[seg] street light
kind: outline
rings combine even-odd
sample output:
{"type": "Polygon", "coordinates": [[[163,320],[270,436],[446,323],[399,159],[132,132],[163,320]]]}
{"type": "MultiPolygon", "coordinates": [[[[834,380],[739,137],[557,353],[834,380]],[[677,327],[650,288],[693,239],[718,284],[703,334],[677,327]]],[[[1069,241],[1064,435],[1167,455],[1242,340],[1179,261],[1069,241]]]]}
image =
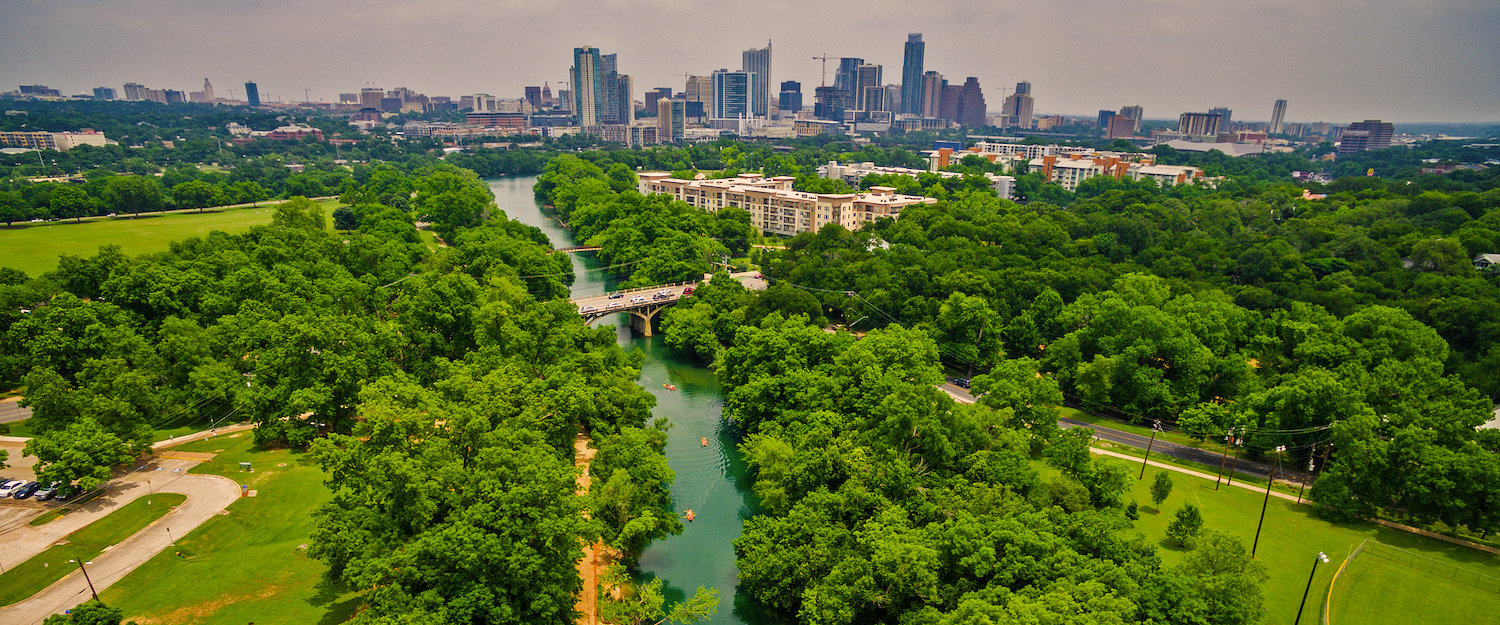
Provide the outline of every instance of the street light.
{"type": "Polygon", "coordinates": [[[98,602],[98,596],[84,565],[91,562],[85,562],[81,560],[69,560],[69,562],[75,562],[79,564],[80,569],[83,573],[87,582],[94,600],[98,602]]]}
{"type": "Polygon", "coordinates": [[[1144,456],[1140,473],[1138,479],[1143,479],[1148,460],[1154,443],[1154,439],[1157,432],[1161,431],[1161,421],[1158,419],[1153,420],[1153,427],[1150,440],[1144,456]]]}
{"type": "Polygon", "coordinates": [[[1274,448],[1275,454],[1273,462],[1273,469],[1269,475],[1265,497],[1263,501],[1263,506],[1258,523],[1255,538],[1252,547],[1252,558],[1255,558],[1259,538],[1262,528],[1272,486],[1279,464],[1280,454],[1286,450],[1285,445],[1274,448]]]}
{"type": "Polygon", "coordinates": [[[1310,587],[1316,572],[1319,562],[1326,563],[1330,560],[1325,553],[1319,552],[1313,563],[1312,572],[1309,577],[1307,585],[1294,622],[1294,625],[1299,625],[1302,612],[1307,598],[1310,592],[1310,587]]]}

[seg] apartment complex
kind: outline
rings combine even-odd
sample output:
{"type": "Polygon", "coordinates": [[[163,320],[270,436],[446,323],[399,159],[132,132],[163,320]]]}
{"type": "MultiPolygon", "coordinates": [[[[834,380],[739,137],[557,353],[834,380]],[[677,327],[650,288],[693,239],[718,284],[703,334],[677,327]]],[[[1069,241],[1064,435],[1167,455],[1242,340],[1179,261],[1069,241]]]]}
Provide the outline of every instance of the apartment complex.
{"type": "Polygon", "coordinates": [[[1090,178],[1107,175],[1119,180],[1128,178],[1132,180],[1151,179],[1163,187],[1203,180],[1203,172],[1195,167],[1156,165],[1152,154],[1096,151],[1090,148],[1072,146],[1017,144],[981,142],[965,150],[943,148],[927,153],[930,171],[939,171],[970,155],[979,156],[1006,167],[1024,166],[1033,172],[1040,172],[1046,181],[1058,184],[1069,191],[1075,191],[1079,183],[1090,178]]]}
{"type": "Polygon", "coordinates": [[[686,180],[674,178],[667,172],[647,172],[639,175],[639,191],[644,194],[663,194],[710,212],[727,207],[743,208],[750,213],[753,225],[765,233],[789,236],[802,232],[814,232],[828,224],[838,224],[847,229],[855,230],[865,223],[883,217],[897,217],[905,206],[936,203],[937,199],[897,194],[891,187],[873,187],[867,192],[840,194],[818,194],[795,191],[792,187],[794,178],[789,176],[767,178],[755,173],[742,174],[734,178],[686,180]]]}
{"type": "MultiPolygon", "coordinates": [[[[943,178],[963,178],[965,174],[947,171],[931,171],[899,167],[877,166],[872,162],[851,163],[846,165],[831,160],[829,163],[818,167],[817,172],[820,177],[843,180],[856,188],[864,177],[873,174],[899,175],[913,178],[917,178],[924,174],[935,174],[943,178]]],[[[1001,199],[1014,199],[1014,178],[986,172],[984,176],[1001,199]]]]}
{"type": "Polygon", "coordinates": [[[47,150],[64,151],[83,145],[103,147],[107,142],[105,135],[93,130],[86,129],[76,133],[64,132],[10,132],[0,131],[0,146],[47,150]]]}

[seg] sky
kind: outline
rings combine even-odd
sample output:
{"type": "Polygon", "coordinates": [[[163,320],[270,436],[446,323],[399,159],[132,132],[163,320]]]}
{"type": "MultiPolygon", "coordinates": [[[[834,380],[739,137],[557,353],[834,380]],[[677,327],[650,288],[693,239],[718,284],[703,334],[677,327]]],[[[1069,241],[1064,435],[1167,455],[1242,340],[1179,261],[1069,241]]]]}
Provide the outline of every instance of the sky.
{"type": "Polygon", "coordinates": [[[1493,0],[1053,0],[1038,3],[1009,0],[484,0],[193,0],[0,0],[0,92],[39,82],[72,94],[134,81],[152,87],[196,91],[207,76],[220,96],[243,97],[243,82],[256,80],[263,98],[330,100],[361,87],[405,87],[431,95],[487,94],[520,98],[526,85],[565,83],[573,47],[590,45],[618,55],[620,71],[633,76],[638,101],[643,90],[665,85],[681,91],[684,73],[704,75],[718,68],[739,69],[741,51],[773,42],[772,81],[800,80],[807,104],[820,80],[820,56],[849,56],[884,65],[885,83],[900,83],[903,45],[909,32],[924,34],[927,69],[939,71],[954,85],[978,76],[992,112],[1020,80],[1032,82],[1036,113],[1085,115],[1130,104],[1143,105],[1147,119],[1174,118],[1182,112],[1229,106],[1236,121],[1265,121],[1276,99],[1288,99],[1287,120],[1343,122],[1372,119],[1400,122],[1500,121],[1500,2],[1493,0]]]}

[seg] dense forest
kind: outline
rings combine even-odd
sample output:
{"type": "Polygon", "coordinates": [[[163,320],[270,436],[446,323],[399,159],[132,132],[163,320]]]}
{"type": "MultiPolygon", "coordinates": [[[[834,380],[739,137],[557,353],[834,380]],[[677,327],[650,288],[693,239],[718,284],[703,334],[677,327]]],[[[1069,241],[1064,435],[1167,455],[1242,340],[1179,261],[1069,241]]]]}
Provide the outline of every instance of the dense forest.
{"type": "Polygon", "coordinates": [[[65,257],[58,270],[33,278],[5,271],[0,297],[0,379],[7,388],[23,386],[35,436],[27,447],[39,479],[92,487],[153,442],[153,430],[181,423],[254,422],[257,445],[305,448],[326,471],[333,499],[318,511],[310,553],[328,563],[331,582],[364,592],[357,622],[571,623],[580,582],[575,567],[584,543],[602,539],[630,559],[656,537],[682,531],[668,500],[670,482],[660,425],[649,423],[653,399],[636,383],[641,357],[618,348],[612,329],[589,329],[565,298],[572,268],[537,229],[498,217],[489,190],[472,172],[442,165],[408,173],[378,166],[346,189],[345,228],[330,232],[320,206],[299,197],[277,207],[272,223],[239,235],[217,233],[174,243],[170,251],[131,259],[108,247],[93,257],[65,257]],[[590,498],[575,495],[574,440],[581,432],[593,437],[606,487],[590,498]],[[451,247],[424,245],[414,221],[430,222],[451,247]],[[379,202],[392,196],[410,199],[409,211],[379,202]]]}

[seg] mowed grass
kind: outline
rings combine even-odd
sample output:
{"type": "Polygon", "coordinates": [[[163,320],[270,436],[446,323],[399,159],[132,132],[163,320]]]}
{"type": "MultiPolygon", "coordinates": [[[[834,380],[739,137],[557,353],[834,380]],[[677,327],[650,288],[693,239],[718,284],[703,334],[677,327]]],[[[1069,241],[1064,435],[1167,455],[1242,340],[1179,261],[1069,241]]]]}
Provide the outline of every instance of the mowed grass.
{"type": "MultiPolygon", "coordinates": [[[[1500,578],[1500,558],[1484,552],[1366,522],[1332,523],[1314,514],[1314,507],[1272,497],[1268,504],[1256,558],[1264,565],[1269,578],[1263,586],[1266,610],[1264,623],[1292,624],[1316,556],[1320,551],[1328,554],[1331,563],[1319,565],[1301,621],[1310,624],[1321,611],[1329,582],[1339,565],[1360,542],[1370,538],[1438,561],[1500,578]]],[[[1148,466],[1144,479],[1135,480],[1139,465],[1122,460],[1100,458],[1101,462],[1119,462],[1128,465],[1132,486],[1125,499],[1138,501],[1140,516],[1134,527],[1158,547],[1165,565],[1177,565],[1189,553],[1166,537],[1166,528],[1184,503],[1192,502],[1200,506],[1205,530],[1223,531],[1239,538],[1247,550],[1252,546],[1265,490],[1253,491],[1226,485],[1215,491],[1213,481],[1170,472],[1175,487],[1158,512],[1151,502],[1150,485],[1156,472],[1166,470],[1148,466]]],[[[1423,606],[1390,601],[1398,598],[1381,595],[1358,592],[1351,600],[1381,603],[1391,613],[1390,622],[1473,625],[1473,618],[1448,620],[1440,615],[1422,612],[1423,606]]],[[[1388,583],[1418,585],[1428,582],[1423,574],[1397,571],[1388,583]]],[[[1338,623],[1364,623],[1354,619],[1333,621],[1338,623]]],[[[1500,602],[1493,606],[1500,612],[1500,602]]]]}
{"type": "Polygon", "coordinates": [[[68,560],[90,560],[98,556],[105,548],[122,542],[185,501],[184,494],[152,494],[133,501],[67,537],[67,544],[55,545],[0,575],[0,605],[9,605],[28,598],[78,569],[78,565],[68,560]]]}
{"type": "Polygon", "coordinates": [[[340,623],[348,619],[358,604],[358,595],[321,583],[326,565],[308,556],[302,546],[308,544],[313,527],[312,512],[330,497],[321,471],[300,453],[287,450],[263,450],[253,445],[250,431],[185,444],[174,449],[182,451],[217,452],[216,458],[195,468],[191,472],[226,475],[258,492],[256,497],[239,499],[228,508],[229,515],[215,517],[177,541],[174,548],[155,557],[101,594],[105,603],[124,611],[128,620],[158,624],[291,625],[340,623]],[[253,472],[240,472],[239,462],[252,462],[253,472]]]}
{"type": "MultiPolygon", "coordinates": [[[[269,224],[275,206],[265,206],[218,210],[209,208],[204,212],[148,213],[136,218],[122,217],[77,222],[63,221],[0,227],[0,266],[19,269],[34,277],[56,268],[62,255],[93,256],[102,245],[117,245],[129,256],[166,251],[171,242],[209,233],[216,230],[232,233],[243,232],[254,226],[269,224]]],[[[318,201],[331,225],[331,211],[339,205],[336,199],[318,201]]]]}
{"type": "MultiPolygon", "coordinates": [[[[1339,578],[1331,593],[1330,625],[1405,625],[1411,623],[1491,623],[1500,609],[1500,580],[1491,578],[1480,588],[1450,576],[1451,570],[1441,566],[1429,567],[1419,563],[1408,564],[1376,555],[1376,551],[1368,549],[1350,562],[1339,578]]],[[[1469,580],[1480,580],[1478,575],[1464,575],[1469,580]]]]}

